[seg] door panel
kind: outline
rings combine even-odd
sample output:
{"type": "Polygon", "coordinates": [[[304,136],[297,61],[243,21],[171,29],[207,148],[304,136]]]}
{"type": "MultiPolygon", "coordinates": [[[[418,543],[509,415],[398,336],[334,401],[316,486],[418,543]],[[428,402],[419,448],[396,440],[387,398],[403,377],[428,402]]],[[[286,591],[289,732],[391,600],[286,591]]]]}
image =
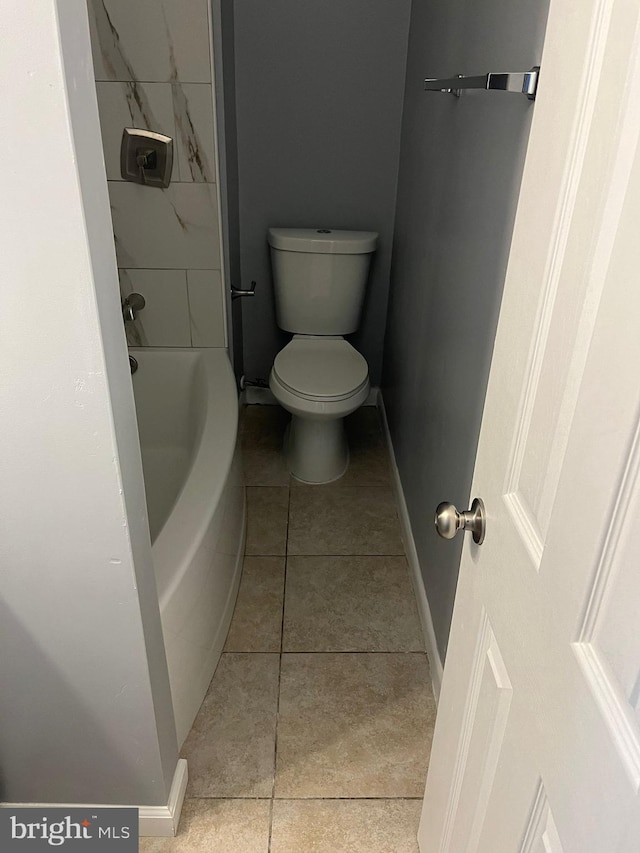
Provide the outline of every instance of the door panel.
{"type": "Polygon", "coordinates": [[[574,651],[621,760],[626,766],[630,781],[636,793],[640,788],[640,632],[637,627],[638,612],[637,581],[640,552],[637,542],[637,525],[640,514],[640,434],[636,426],[627,465],[619,487],[619,495],[607,524],[603,547],[598,562],[579,639],[574,645],[574,651]]]}
{"type": "Polygon", "coordinates": [[[532,810],[530,820],[525,831],[525,836],[518,853],[563,853],[563,849],[544,787],[540,781],[532,810]]]}
{"type": "Polygon", "coordinates": [[[451,799],[443,836],[443,851],[454,851],[462,849],[461,843],[469,843],[466,839],[478,839],[483,825],[485,810],[493,782],[508,719],[512,692],[511,683],[494,634],[489,623],[487,613],[482,611],[479,631],[455,768],[455,787],[451,799]],[[476,799],[476,809],[459,808],[460,804],[476,799]]]}

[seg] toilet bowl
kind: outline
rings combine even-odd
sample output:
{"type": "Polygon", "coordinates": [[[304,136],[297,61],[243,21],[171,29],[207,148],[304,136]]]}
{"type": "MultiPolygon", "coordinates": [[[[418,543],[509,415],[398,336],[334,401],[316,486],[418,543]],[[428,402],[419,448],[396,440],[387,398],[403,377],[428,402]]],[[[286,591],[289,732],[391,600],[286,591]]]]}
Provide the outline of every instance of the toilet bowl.
{"type": "Polygon", "coordinates": [[[269,380],[270,388],[276,399],[292,416],[285,439],[284,453],[291,474],[300,481],[314,484],[330,482],[341,477],[348,467],[349,455],[344,428],[344,418],[362,405],[367,398],[370,388],[367,361],[341,336],[317,336],[295,335],[289,344],[276,356],[269,380]]]}
{"type": "Polygon", "coordinates": [[[284,453],[290,473],[302,482],[318,484],[330,482],[342,476],[348,467],[349,457],[343,419],[366,401],[370,386],[366,359],[343,338],[358,329],[371,258],[376,249],[378,236],[376,232],[311,229],[269,228],[268,237],[273,275],[276,315],[279,327],[293,334],[293,338],[276,356],[269,379],[270,388],[276,399],[292,416],[286,435],[284,453]]]}

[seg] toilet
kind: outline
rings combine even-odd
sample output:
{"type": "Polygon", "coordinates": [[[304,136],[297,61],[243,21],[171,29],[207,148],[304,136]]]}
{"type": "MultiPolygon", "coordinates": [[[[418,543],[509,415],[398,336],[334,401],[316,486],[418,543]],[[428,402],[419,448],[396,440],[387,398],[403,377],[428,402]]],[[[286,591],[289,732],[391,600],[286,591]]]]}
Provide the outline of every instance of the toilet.
{"type": "Polygon", "coordinates": [[[370,387],[367,361],[343,336],[354,332],[359,325],[371,257],[376,248],[378,235],[374,232],[315,229],[269,228],[268,234],[273,274],[277,321],[280,328],[293,334],[293,339],[276,355],[269,379],[270,388],[276,399],[292,416],[285,438],[284,454],[290,473],[300,481],[316,484],[331,482],[341,477],[348,468],[349,456],[343,420],[366,401],[370,387]]]}

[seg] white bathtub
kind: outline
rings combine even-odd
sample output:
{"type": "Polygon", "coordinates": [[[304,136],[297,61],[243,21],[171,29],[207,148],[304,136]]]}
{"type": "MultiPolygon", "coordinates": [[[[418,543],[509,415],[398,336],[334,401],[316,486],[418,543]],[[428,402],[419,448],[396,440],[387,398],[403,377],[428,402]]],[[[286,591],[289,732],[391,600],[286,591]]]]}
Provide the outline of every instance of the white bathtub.
{"type": "Polygon", "coordinates": [[[245,538],[245,498],[241,461],[237,438],[238,402],[235,381],[225,349],[192,349],[138,348],[129,350],[140,366],[133,378],[141,446],[154,563],[178,739],[180,746],[188,733],[210,683],[226,637],[238,589],[245,538]]]}

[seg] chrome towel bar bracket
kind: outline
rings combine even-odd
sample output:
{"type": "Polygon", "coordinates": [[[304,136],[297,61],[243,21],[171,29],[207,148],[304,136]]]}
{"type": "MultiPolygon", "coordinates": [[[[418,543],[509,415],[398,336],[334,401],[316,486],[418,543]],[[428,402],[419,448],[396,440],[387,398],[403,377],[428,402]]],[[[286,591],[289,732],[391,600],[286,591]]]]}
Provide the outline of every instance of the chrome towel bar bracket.
{"type": "Polygon", "coordinates": [[[428,91],[437,91],[452,94],[458,98],[463,89],[475,89],[496,90],[524,94],[531,100],[535,99],[540,70],[540,66],[534,66],[529,72],[490,72],[486,74],[477,76],[468,76],[460,75],[450,78],[428,78],[424,80],[424,89],[428,91]]]}

